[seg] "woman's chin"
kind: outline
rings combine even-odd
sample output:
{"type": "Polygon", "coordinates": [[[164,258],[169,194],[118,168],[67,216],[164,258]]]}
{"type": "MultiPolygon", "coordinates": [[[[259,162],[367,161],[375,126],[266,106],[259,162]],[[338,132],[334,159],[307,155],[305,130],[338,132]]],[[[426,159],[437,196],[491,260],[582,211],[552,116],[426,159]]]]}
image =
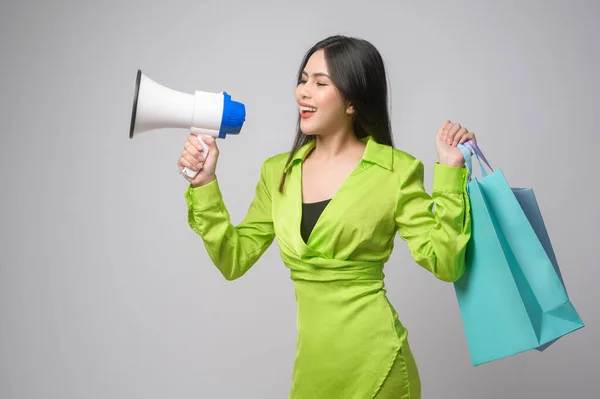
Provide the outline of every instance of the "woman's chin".
{"type": "Polygon", "coordinates": [[[318,135],[318,130],[316,127],[309,123],[305,123],[305,121],[301,121],[300,125],[300,129],[304,135],[311,136],[318,135]]]}
{"type": "Polygon", "coordinates": [[[312,132],[301,130],[302,133],[306,136],[315,137],[321,135],[317,132],[312,132]]]}

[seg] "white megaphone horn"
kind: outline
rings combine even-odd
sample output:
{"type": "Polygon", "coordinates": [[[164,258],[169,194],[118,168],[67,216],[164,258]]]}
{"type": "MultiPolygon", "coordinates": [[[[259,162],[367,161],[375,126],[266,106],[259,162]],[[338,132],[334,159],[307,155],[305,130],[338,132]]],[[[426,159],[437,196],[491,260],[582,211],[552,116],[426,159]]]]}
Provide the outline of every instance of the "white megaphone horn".
{"type": "MultiPolygon", "coordinates": [[[[225,138],[227,134],[239,134],[245,120],[245,107],[243,103],[231,101],[231,96],[224,92],[216,93],[197,91],[193,94],[183,93],[163,86],[153,81],[138,70],[136,80],[135,90],[129,135],[130,139],[142,132],[165,128],[180,128],[189,129],[194,135],[206,135],[218,138],[225,138]]],[[[185,168],[182,172],[191,178],[195,177],[198,172],[185,168]]],[[[200,138],[199,141],[203,147],[204,160],[208,154],[208,146],[200,138]]]]}

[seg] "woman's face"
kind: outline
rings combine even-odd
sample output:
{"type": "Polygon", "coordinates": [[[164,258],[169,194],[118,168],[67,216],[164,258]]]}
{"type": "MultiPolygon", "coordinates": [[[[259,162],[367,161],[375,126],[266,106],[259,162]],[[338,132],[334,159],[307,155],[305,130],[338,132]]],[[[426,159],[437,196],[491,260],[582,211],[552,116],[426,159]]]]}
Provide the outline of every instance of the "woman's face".
{"type": "Polygon", "coordinates": [[[351,115],[354,111],[331,81],[323,49],[319,50],[310,57],[303,72],[301,80],[296,89],[296,97],[301,118],[300,127],[303,133],[309,135],[325,135],[345,129],[351,128],[351,115]]]}

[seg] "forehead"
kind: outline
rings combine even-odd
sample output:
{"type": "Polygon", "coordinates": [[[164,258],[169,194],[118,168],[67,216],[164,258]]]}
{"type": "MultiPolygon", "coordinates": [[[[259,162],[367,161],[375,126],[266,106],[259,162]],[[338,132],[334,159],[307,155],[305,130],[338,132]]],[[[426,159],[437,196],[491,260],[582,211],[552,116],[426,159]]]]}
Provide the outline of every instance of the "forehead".
{"type": "Polygon", "coordinates": [[[305,72],[309,74],[322,73],[328,74],[328,70],[324,50],[319,50],[311,55],[304,69],[305,72]]]}

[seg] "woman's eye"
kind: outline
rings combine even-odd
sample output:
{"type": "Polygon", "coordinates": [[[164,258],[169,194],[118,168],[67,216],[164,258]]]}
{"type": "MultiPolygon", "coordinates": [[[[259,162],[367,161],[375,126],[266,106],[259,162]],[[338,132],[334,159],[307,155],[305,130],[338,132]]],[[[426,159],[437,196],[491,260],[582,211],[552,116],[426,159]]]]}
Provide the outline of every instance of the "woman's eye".
{"type": "Polygon", "coordinates": [[[320,86],[327,86],[327,84],[319,82],[315,85],[320,86]]]}

